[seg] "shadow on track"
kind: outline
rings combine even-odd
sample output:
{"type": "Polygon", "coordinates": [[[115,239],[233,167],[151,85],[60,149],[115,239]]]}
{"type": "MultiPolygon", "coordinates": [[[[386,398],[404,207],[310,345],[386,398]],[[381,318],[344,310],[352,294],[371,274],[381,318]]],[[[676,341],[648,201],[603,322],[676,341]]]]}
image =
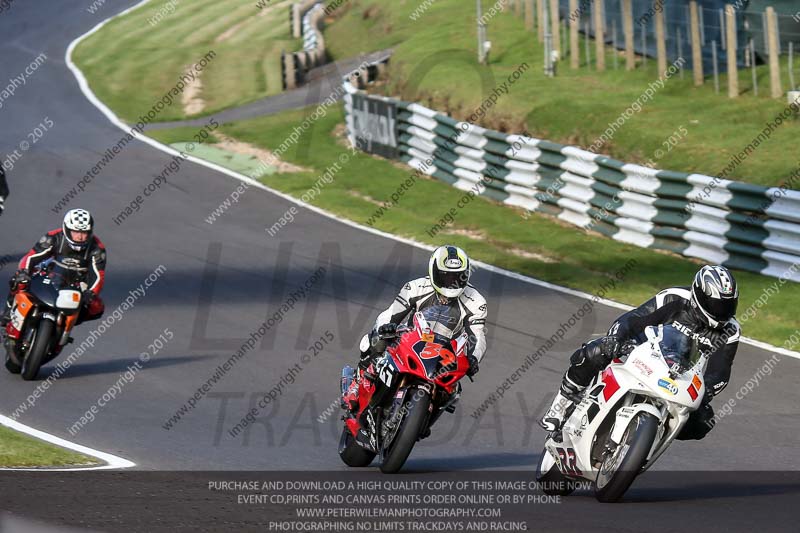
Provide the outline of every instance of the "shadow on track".
{"type": "MultiPolygon", "coordinates": [[[[111,374],[116,374],[124,372],[136,362],[141,360],[137,357],[127,357],[120,359],[112,359],[104,361],[80,364],[76,364],[70,367],[59,379],[67,379],[94,375],[111,374]]],[[[210,355],[167,357],[160,358],[157,356],[152,358],[146,363],[140,363],[144,372],[151,369],[182,364],[208,359],[212,359],[216,356],[210,355]]],[[[40,377],[43,380],[48,378],[55,369],[58,360],[56,358],[52,366],[43,368],[40,377]]]]}

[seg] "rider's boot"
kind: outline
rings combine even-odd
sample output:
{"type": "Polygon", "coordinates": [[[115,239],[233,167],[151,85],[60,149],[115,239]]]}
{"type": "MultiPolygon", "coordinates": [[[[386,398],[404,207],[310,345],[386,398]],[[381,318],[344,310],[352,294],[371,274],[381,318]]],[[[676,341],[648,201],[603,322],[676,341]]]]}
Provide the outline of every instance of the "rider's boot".
{"type": "Polygon", "coordinates": [[[581,394],[585,387],[575,383],[565,374],[560,387],[550,407],[540,422],[540,424],[547,432],[557,432],[562,426],[572,408],[579,400],[581,394]]]}
{"type": "Polygon", "coordinates": [[[0,328],[4,328],[10,322],[12,305],[13,305],[14,295],[12,291],[8,297],[5,306],[3,306],[2,314],[0,314],[0,328]]]}
{"type": "Polygon", "coordinates": [[[459,382],[456,389],[450,397],[444,402],[442,406],[430,420],[426,427],[420,432],[420,439],[428,438],[431,434],[431,429],[434,424],[441,416],[445,412],[454,413],[461,396],[462,390],[461,385],[459,382]]]}
{"type": "MultiPolygon", "coordinates": [[[[377,377],[370,369],[374,360],[373,352],[371,348],[368,336],[365,336],[360,347],[361,348],[360,359],[356,369],[349,378],[349,386],[343,396],[343,408],[355,411],[358,409],[358,393],[360,384],[362,379],[366,379],[373,382],[377,377]]],[[[343,375],[343,381],[346,376],[343,375]]]]}

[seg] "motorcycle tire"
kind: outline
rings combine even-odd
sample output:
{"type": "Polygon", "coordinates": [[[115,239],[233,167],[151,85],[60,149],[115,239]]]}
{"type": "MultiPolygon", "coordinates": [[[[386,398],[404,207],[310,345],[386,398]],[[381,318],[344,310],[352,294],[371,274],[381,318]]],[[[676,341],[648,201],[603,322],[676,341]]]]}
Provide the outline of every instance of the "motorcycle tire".
{"type": "Polygon", "coordinates": [[[608,479],[603,479],[603,469],[605,461],[599,470],[595,486],[595,495],[598,501],[606,503],[618,502],[628,489],[641,470],[646,461],[655,439],[659,423],[653,415],[646,413],[639,413],[630,421],[616,452],[611,456],[615,458],[618,452],[623,455],[615,459],[616,466],[608,479]]]}
{"type": "Polygon", "coordinates": [[[15,343],[10,343],[7,341],[5,348],[6,352],[5,359],[5,367],[7,371],[13,374],[19,374],[21,371],[21,365],[17,364],[14,360],[15,359],[12,355],[12,352],[15,348],[15,343]]]}
{"type": "Polygon", "coordinates": [[[351,467],[364,467],[369,466],[377,454],[364,448],[357,443],[354,437],[346,427],[344,427],[340,438],[339,449],[339,456],[345,464],[351,467]]]}
{"type": "Polygon", "coordinates": [[[413,388],[410,392],[410,398],[407,403],[408,407],[402,419],[399,423],[399,427],[392,442],[388,443],[388,448],[384,450],[383,460],[380,466],[380,471],[387,474],[398,472],[405,463],[427,422],[431,398],[427,392],[413,388]]]}
{"type": "Polygon", "coordinates": [[[40,322],[31,347],[28,352],[23,361],[21,370],[23,379],[28,381],[35,380],[45,357],[50,348],[55,329],[55,325],[51,320],[45,319],[40,322]]]}
{"type": "Polygon", "coordinates": [[[548,495],[567,496],[574,492],[577,483],[562,474],[557,465],[550,452],[544,449],[541,454],[536,473],[536,481],[543,492],[548,495]]]}

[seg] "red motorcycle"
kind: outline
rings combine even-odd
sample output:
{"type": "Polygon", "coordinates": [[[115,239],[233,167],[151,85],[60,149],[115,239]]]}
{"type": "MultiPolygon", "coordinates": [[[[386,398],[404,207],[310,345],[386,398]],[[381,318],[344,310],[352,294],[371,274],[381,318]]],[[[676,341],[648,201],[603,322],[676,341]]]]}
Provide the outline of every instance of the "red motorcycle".
{"type": "Polygon", "coordinates": [[[352,467],[364,467],[369,465],[376,455],[380,455],[380,468],[383,473],[395,473],[401,469],[416,442],[430,434],[430,427],[444,411],[453,412],[460,393],[459,381],[466,375],[469,365],[465,351],[469,335],[462,333],[454,339],[449,328],[450,317],[445,306],[434,306],[413,315],[413,326],[400,326],[397,331],[399,337],[394,345],[388,346],[382,357],[365,371],[376,378],[372,380],[363,378],[353,385],[354,371],[347,365],[342,371],[342,407],[345,411],[344,424],[339,446],[339,454],[344,463],[352,467]]]}

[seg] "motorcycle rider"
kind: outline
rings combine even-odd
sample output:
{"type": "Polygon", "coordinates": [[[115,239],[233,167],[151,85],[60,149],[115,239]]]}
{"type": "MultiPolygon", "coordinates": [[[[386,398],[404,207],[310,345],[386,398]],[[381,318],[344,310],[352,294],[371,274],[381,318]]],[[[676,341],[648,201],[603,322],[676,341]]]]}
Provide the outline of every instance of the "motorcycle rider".
{"type": "Polygon", "coordinates": [[[4,204],[5,200],[9,195],[9,191],[4,170],[0,166],[0,215],[2,215],[5,207],[4,204]]]}
{"type": "Polygon", "coordinates": [[[86,287],[82,293],[81,310],[76,324],[100,318],[104,312],[104,304],[100,296],[104,282],[106,263],[106,250],[100,239],[93,234],[94,226],[93,218],[88,211],[81,209],[73,209],[66,213],[61,228],[46,233],[19,262],[18,270],[10,281],[10,291],[3,314],[0,318],[0,327],[5,327],[10,320],[10,313],[16,293],[25,289],[30,280],[34,268],[47,259],[53,258],[72,268],[83,270],[86,287]]]}
{"type": "Polygon", "coordinates": [[[357,391],[359,379],[375,380],[376,376],[367,370],[385,350],[388,342],[396,338],[398,325],[412,321],[414,313],[436,305],[448,306],[454,337],[465,331],[469,336],[466,352],[469,363],[468,377],[472,377],[479,371],[479,364],[486,350],[485,326],[487,314],[486,300],[469,282],[471,271],[470,261],[466,253],[459,247],[447,245],[436,248],[429,261],[428,276],[407,282],[390,306],[377,317],[372,331],[363,337],[360,344],[361,355],[356,378],[351,386],[351,391],[357,391]]]}
{"type": "Polygon", "coordinates": [[[681,440],[701,440],[714,426],[714,414],[710,401],[728,385],[741,331],[739,324],[734,317],[738,302],[738,288],[732,273],[724,266],[702,266],[696,274],[691,287],[676,287],[664,289],[639,307],[624,314],[616,320],[605,336],[584,344],[570,357],[570,365],[550,408],[540,422],[545,431],[554,432],[559,430],[584,389],[596,374],[602,370],[616,357],[627,355],[633,347],[640,343],[635,338],[642,334],[647,326],[670,324],[694,339],[700,349],[711,355],[705,372],[706,394],[699,409],[693,413],[677,438],[681,440]]]}

